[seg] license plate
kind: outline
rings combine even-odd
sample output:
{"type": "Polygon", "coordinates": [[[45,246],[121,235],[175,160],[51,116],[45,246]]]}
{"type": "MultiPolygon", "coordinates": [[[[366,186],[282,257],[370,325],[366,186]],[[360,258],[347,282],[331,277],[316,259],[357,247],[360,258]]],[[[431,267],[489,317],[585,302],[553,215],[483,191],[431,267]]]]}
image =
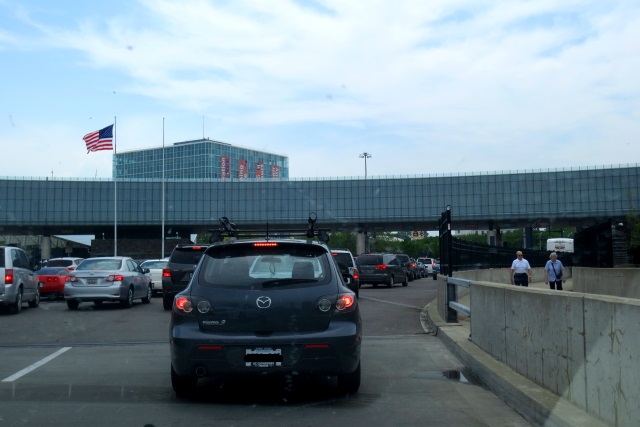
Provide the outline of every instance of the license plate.
{"type": "Polygon", "coordinates": [[[88,281],[87,279],[87,284],[92,285],[93,285],[97,284],[97,280],[95,279],[89,279],[88,281]]]}
{"type": "Polygon", "coordinates": [[[258,367],[265,368],[282,366],[283,357],[282,354],[281,349],[263,348],[258,348],[254,349],[247,349],[244,358],[246,368],[247,367],[258,367]]]}

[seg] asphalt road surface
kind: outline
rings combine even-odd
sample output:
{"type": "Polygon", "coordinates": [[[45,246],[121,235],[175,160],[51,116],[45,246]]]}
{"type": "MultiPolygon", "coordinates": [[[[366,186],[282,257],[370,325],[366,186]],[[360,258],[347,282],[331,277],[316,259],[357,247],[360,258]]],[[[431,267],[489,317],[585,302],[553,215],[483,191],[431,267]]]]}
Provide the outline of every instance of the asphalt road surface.
{"type": "Polygon", "coordinates": [[[100,307],[84,302],[78,311],[69,311],[64,302],[43,300],[39,308],[24,308],[20,315],[0,313],[0,426],[191,426],[366,426],[529,426],[527,422],[474,379],[438,339],[423,329],[419,310],[435,298],[435,282],[431,278],[410,282],[409,287],[378,288],[362,287],[360,297],[364,334],[362,352],[362,384],[358,393],[351,395],[338,394],[334,378],[327,378],[317,382],[260,380],[223,383],[208,380],[199,382],[197,398],[178,399],[171,388],[168,331],[169,312],[162,310],[161,298],[154,298],[151,304],[136,303],[130,310],[116,304],[104,304],[100,307]]]}

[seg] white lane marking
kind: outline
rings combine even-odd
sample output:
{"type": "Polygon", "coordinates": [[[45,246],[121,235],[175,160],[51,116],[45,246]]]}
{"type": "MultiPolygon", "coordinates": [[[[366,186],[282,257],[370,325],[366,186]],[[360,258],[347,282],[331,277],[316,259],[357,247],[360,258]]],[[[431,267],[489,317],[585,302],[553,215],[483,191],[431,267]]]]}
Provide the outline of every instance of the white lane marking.
{"type": "Polygon", "coordinates": [[[12,382],[29,373],[41,366],[47,363],[72,348],[73,347],[63,347],[63,348],[26,368],[4,379],[0,382],[12,382]]]}
{"type": "Polygon", "coordinates": [[[402,303],[385,300],[376,298],[360,296],[359,298],[378,302],[403,307],[410,308],[418,310],[422,310],[422,307],[419,307],[402,303]]]}

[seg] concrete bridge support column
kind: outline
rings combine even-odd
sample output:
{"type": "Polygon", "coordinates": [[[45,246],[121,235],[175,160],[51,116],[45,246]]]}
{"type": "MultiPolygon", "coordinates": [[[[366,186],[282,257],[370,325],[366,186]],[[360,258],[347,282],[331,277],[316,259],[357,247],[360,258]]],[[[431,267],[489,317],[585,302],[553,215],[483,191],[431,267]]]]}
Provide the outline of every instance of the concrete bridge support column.
{"type": "Polygon", "coordinates": [[[367,232],[358,232],[356,235],[356,253],[357,251],[356,256],[362,253],[364,253],[368,252],[368,237],[367,232]]]}
{"type": "Polygon", "coordinates": [[[47,235],[43,235],[40,243],[41,255],[41,259],[45,260],[46,259],[50,259],[51,257],[51,237],[47,235]]]}
{"type": "Polygon", "coordinates": [[[499,229],[495,230],[488,230],[487,233],[487,244],[491,246],[503,247],[503,242],[502,235],[499,229]]]}

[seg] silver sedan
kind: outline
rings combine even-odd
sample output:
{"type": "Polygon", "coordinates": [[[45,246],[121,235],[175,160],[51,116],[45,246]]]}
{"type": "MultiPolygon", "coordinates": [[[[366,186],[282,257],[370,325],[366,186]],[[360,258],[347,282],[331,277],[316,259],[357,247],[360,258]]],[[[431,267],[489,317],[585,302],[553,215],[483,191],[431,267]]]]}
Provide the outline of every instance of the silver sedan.
{"type": "Polygon", "coordinates": [[[150,303],[152,294],[151,280],[148,275],[149,270],[141,268],[131,257],[97,257],[86,259],[80,263],[76,269],[69,274],[64,289],[64,297],[70,310],[76,310],[81,302],[93,302],[98,305],[105,301],[112,301],[119,302],[126,308],[132,307],[134,299],[140,298],[143,303],[150,303]]]}

